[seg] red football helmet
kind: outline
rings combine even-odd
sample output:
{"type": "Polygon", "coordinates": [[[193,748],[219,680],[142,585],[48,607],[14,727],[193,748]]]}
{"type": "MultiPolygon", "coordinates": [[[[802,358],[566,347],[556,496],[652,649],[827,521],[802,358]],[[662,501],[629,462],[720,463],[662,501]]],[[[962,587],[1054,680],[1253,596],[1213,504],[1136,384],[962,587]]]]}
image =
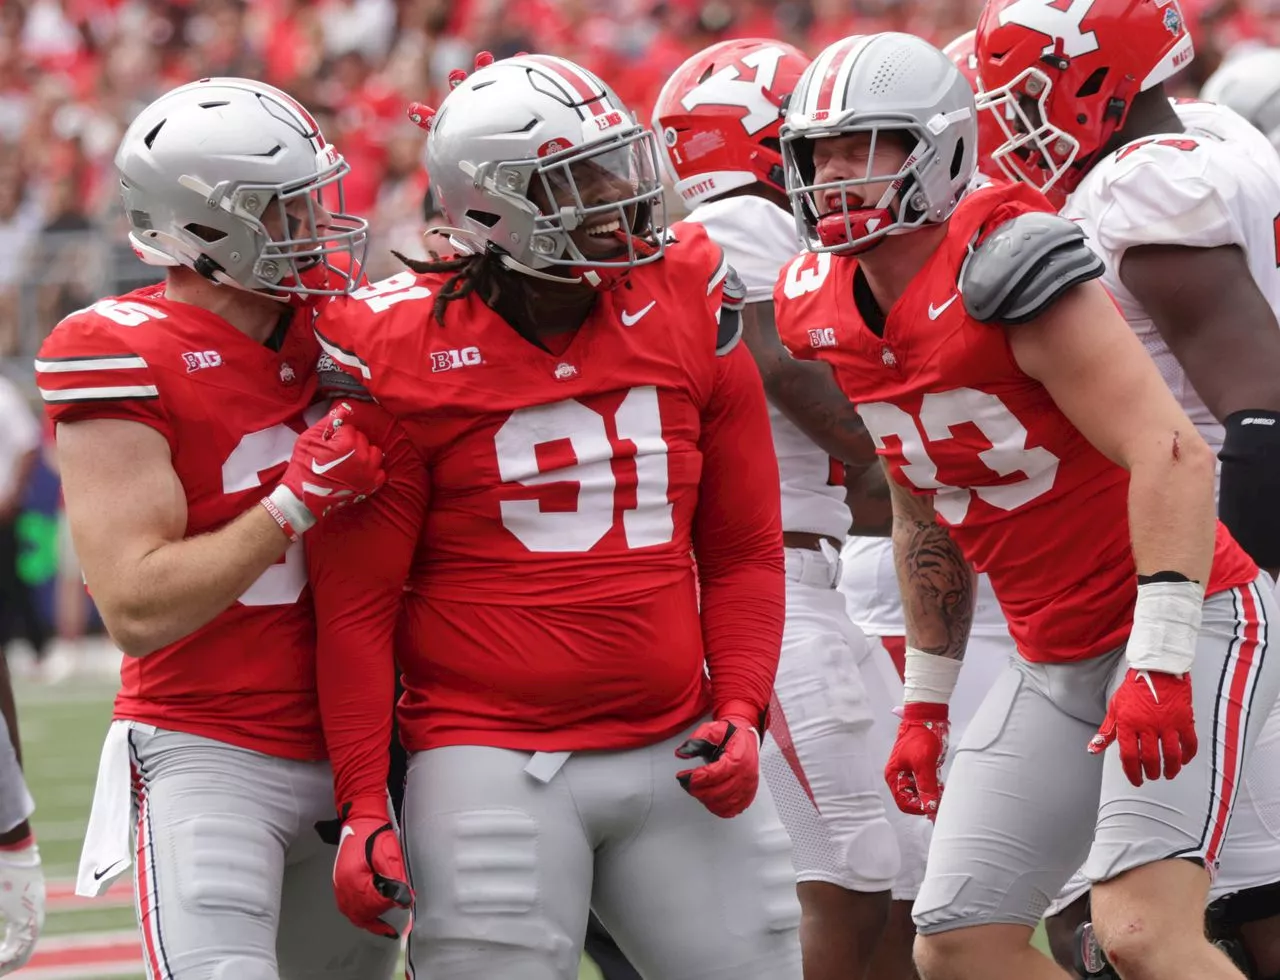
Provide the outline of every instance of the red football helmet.
{"type": "MultiPolygon", "coordinates": [[[[978,171],[990,178],[1000,177],[1001,172],[990,156],[1005,140],[1004,132],[990,112],[979,112],[977,116],[978,150],[978,171]]],[[[970,30],[956,38],[943,49],[964,76],[977,97],[983,91],[977,69],[977,59],[975,51],[975,30],[970,30]]]]}
{"type": "Polygon", "coordinates": [[[811,60],[789,43],[763,39],[737,39],[714,44],[685,61],[671,76],[658,95],[652,121],[676,189],[688,208],[706,199],[758,181],[785,193],[779,136],[785,102],[811,60]]]}
{"type": "Polygon", "coordinates": [[[1177,0],[988,0],[977,26],[976,55],[984,92],[977,98],[979,109],[989,111],[1003,131],[1004,141],[991,156],[1010,178],[1025,180],[1060,200],[1074,189],[1113,135],[1124,124],[1135,96],[1167,79],[1193,60],[1193,44],[1177,0]]]}

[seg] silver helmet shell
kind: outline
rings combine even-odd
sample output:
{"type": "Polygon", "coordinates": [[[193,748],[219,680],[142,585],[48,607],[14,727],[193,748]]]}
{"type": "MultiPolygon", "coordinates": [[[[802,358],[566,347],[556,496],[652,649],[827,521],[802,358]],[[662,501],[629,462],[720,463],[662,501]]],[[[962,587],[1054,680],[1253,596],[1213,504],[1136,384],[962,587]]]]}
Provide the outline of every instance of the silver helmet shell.
{"type": "Polygon", "coordinates": [[[906,233],[927,223],[943,222],[951,215],[973,176],[977,158],[977,124],[972,89],[946,54],[915,35],[892,32],[848,37],[826,48],[804,72],[790,101],[781,133],[785,177],[799,236],[811,251],[860,251],[888,235],[906,233]],[[816,140],[869,133],[870,158],[866,177],[817,185],[812,151],[816,140]],[[843,192],[887,183],[889,188],[876,206],[886,214],[871,227],[854,215],[843,192]],[[891,172],[876,171],[876,148],[887,137],[904,144],[910,152],[900,168],[891,172]],[[844,231],[833,244],[817,233],[820,219],[843,219],[844,231]],[[841,193],[840,211],[824,216],[823,196],[841,193]]]}
{"type": "Polygon", "coordinates": [[[241,78],[208,78],[173,89],[145,108],[128,127],[115,156],[131,246],[143,261],[154,265],[191,267],[214,281],[278,299],[345,294],[357,285],[367,245],[367,221],[344,213],[342,182],[350,167],[334,146],[326,141],[310,113],[287,94],[263,83],[241,78]]]}
{"type": "Polygon", "coordinates": [[[623,270],[658,259],[662,253],[663,201],[656,141],[605,83],[593,74],[565,59],[543,55],[526,55],[498,61],[471,74],[449,93],[432,119],[425,160],[437,201],[454,228],[455,241],[474,250],[499,249],[507,265],[523,271],[561,269],[563,275],[594,280],[592,270],[623,270]],[[569,233],[584,228],[615,235],[626,248],[606,259],[591,258],[575,245],[569,233]],[[616,232],[602,231],[617,222],[616,232]]]}

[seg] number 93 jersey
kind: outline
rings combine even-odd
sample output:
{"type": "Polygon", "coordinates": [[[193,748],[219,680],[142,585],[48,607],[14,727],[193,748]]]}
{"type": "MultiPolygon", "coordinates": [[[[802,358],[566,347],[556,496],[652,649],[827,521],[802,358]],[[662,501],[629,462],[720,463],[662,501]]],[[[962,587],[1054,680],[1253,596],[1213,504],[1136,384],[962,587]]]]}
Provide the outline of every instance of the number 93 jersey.
{"type": "MultiPolygon", "coordinates": [[[[1093,657],[1122,646],[1130,629],[1137,584],[1127,520],[1128,474],[1099,453],[1059,410],[1046,389],[1017,367],[1002,326],[969,318],[956,284],[969,244],[1020,213],[1052,210],[1039,193],[1022,185],[991,184],[970,192],[953,214],[944,240],[888,314],[882,338],[863,322],[854,300],[856,260],[819,253],[802,255],[783,271],[774,292],[780,337],[796,357],[829,360],[845,393],[854,401],[894,479],[916,493],[932,495],[937,515],[976,570],[987,573],[1021,654],[1030,661],[1066,661],[1093,657]]],[[[1257,570],[1220,525],[1209,593],[1252,581],[1257,570]]]]}
{"type": "Polygon", "coordinates": [[[473,293],[446,304],[443,327],[434,317],[435,302],[450,274],[400,274],[332,302],[316,325],[323,350],[396,418],[428,467],[431,498],[413,564],[400,658],[407,690],[399,711],[405,743],[412,751],[461,742],[523,749],[635,747],[667,737],[709,709],[709,695],[691,549],[695,535],[716,521],[714,502],[694,515],[712,465],[702,451],[731,375],[758,412],[763,445],[747,447],[736,457],[732,491],[750,495],[761,480],[762,532],[779,538],[777,480],[762,389],[745,347],[736,347],[736,314],[719,323],[727,264],[700,227],[682,229],[660,262],[633,269],[620,287],[600,293],[584,324],[555,352],[527,340],[473,293]]]}
{"type": "MultiPolygon", "coordinates": [[[[173,466],[187,497],[187,537],[214,531],[256,505],[283,474],[298,434],[321,413],[310,409],[316,390],[314,366],[320,353],[307,323],[291,325],[278,352],[254,341],[216,315],[191,305],[167,300],[161,284],[102,301],[68,316],[47,337],[35,362],[37,383],[49,418],[57,424],[110,418],[140,423],[158,431],[169,444],[173,466]]],[[[199,735],[284,758],[324,759],[314,681],[314,623],[302,543],[297,543],[242,594],[238,602],[189,636],[142,658],[124,658],[115,716],[199,735]]]]}

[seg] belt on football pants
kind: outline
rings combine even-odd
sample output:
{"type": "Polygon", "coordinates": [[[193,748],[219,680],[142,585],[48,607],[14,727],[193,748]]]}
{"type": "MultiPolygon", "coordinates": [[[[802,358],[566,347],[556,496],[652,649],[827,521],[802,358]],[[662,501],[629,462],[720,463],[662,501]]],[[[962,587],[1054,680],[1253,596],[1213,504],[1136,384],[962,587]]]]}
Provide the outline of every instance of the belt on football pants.
{"type": "Polygon", "coordinates": [[[824,537],[820,541],[820,550],[791,547],[784,548],[785,574],[788,581],[826,589],[835,589],[840,580],[842,564],[837,550],[833,547],[828,539],[824,537]]]}

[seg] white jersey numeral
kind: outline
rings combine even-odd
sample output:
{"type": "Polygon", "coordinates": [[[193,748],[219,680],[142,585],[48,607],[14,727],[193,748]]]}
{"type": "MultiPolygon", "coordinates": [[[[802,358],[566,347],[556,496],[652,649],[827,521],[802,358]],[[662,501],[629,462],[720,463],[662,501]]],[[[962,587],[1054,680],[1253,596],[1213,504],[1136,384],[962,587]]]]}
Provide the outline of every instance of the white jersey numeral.
{"type": "Polygon", "coordinates": [[[1027,447],[1028,431],[997,396],[968,387],[924,394],[919,415],[915,418],[894,404],[884,402],[863,404],[857,408],[878,447],[885,449],[887,437],[898,439],[902,456],[906,461],[900,470],[905,479],[918,489],[935,491],[934,509],[950,524],[961,524],[967,515],[973,493],[990,505],[1006,511],[1014,511],[1052,489],[1060,460],[1044,447],[1027,447]],[[953,438],[955,428],[968,424],[973,424],[992,445],[976,455],[992,471],[1002,477],[1020,473],[1023,479],[1001,484],[962,488],[941,483],[926,444],[953,438]]]}
{"type": "Polygon", "coordinates": [[[819,252],[804,257],[792,263],[788,267],[783,286],[784,296],[789,299],[796,299],[821,287],[831,269],[831,252],[819,252]],[[809,265],[810,260],[813,264],[809,265]]]}
{"type": "MultiPolygon", "coordinates": [[[[569,511],[545,511],[540,500],[509,500],[500,502],[502,525],[531,551],[571,553],[590,551],[614,526],[617,507],[613,461],[617,456],[602,415],[573,399],[515,410],[495,434],[495,450],[501,480],[531,487],[577,483],[576,507],[569,511]],[[576,462],[557,469],[540,469],[537,447],[567,442],[576,462]]],[[[672,506],[668,499],[668,446],[663,437],[657,392],[652,385],[631,389],[614,415],[618,439],[634,443],[637,484],[634,505],[623,512],[622,521],[627,547],[638,548],[667,543],[674,534],[672,506]]]]}
{"type": "MultiPolygon", "coordinates": [[[[222,465],[223,493],[236,494],[262,485],[262,473],[290,460],[299,433],[283,423],[246,434],[222,465]]],[[[288,605],[297,602],[307,583],[307,570],[303,543],[299,541],[289,546],[281,560],[266,569],[238,599],[242,604],[248,606],[288,605]]],[[[325,405],[317,405],[308,410],[305,417],[308,424],[312,424],[324,415],[325,405]]]]}
{"type": "Polygon", "coordinates": [[[432,296],[431,288],[417,283],[416,274],[410,271],[405,271],[388,278],[357,289],[351,293],[351,298],[365,302],[373,312],[380,313],[400,302],[413,299],[423,299],[432,296]]]}

